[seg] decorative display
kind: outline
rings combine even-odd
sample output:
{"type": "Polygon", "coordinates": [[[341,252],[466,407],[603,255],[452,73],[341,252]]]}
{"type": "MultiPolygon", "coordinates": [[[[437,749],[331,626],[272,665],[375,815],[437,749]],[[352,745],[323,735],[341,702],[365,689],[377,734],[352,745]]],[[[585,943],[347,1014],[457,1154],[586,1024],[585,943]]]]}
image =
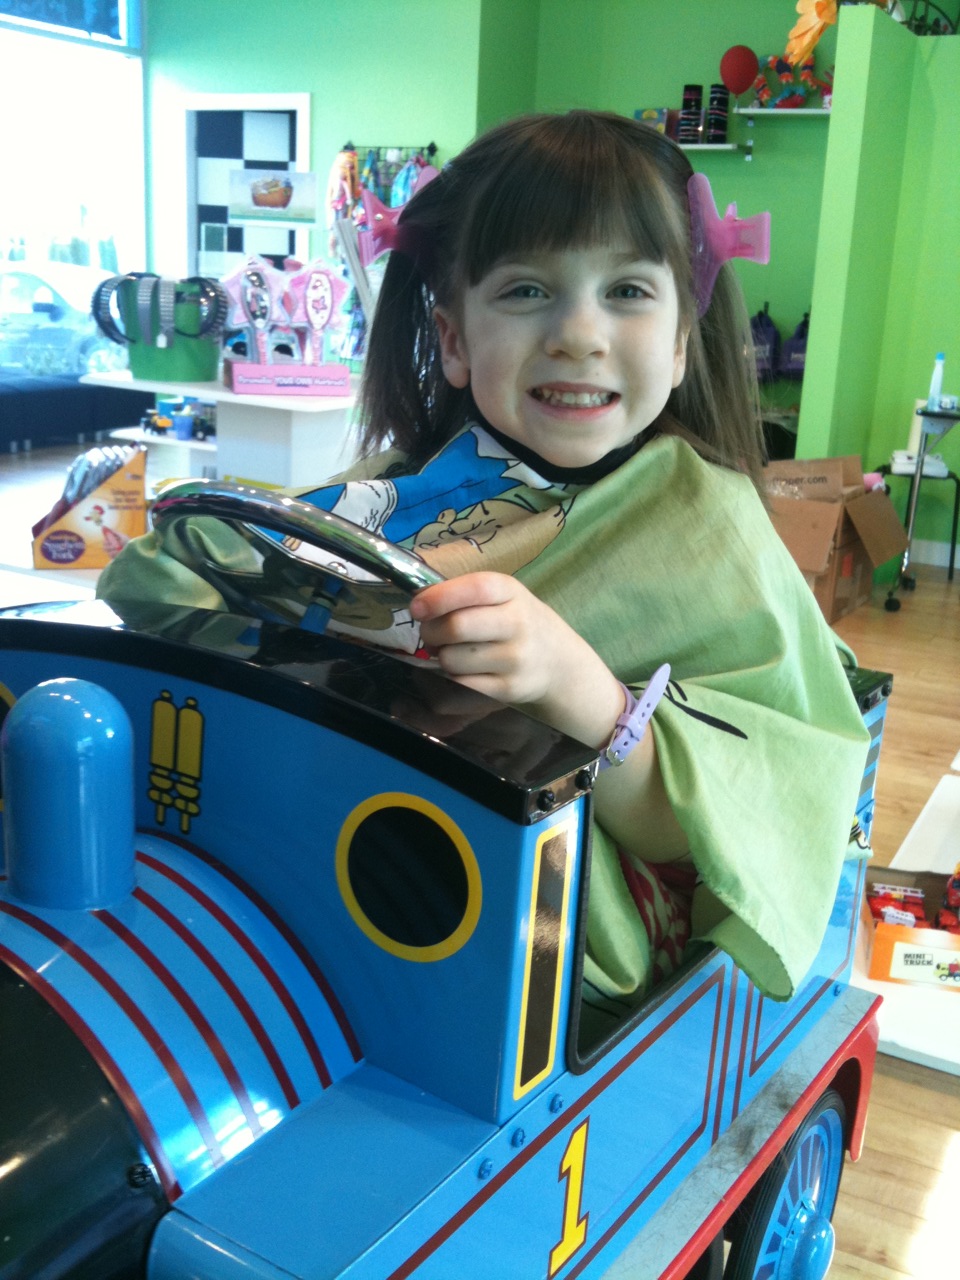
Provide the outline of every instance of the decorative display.
{"type": "Polygon", "coordinates": [[[802,63],[811,55],[827,26],[837,23],[837,0],[797,0],[796,11],[800,16],[791,30],[789,34],[785,55],[786,60],[794,67],[802,63]]]}
{"type": "Polygon", "coordinates": [[[252,394],[348,395],[349,391],[349,371],[345,365],[324,363],[324,334],[340,323],[342,302],[349,289],[346,282],[333,270],[318,260],[291,272],[280,271],[263,259],[253,257],[222,281],[229,301],[227,325],[245,331],[247,359],[229,356],[225,359],[225,380],[234,392],[252,394]],[[296,331],[296,349],[278,357],[275,341],[278,332],[296,331]]]}
{"type": "Polygon", "coordinates": [[[284,170],[242,168],[230,171],[228,218],[229,224],[270,223],[291,227],[316,225],[318,216],[317,203],[317,177],[315,173],[284,170]]]}
{"type": "Polygon", "coordinates": [[[832,101],[833,71],[828,71],[826,80],[816,77],[814,59],[812,55],[799,65],[799,70],[783,54],[765,57],[760,60],[758,73],[752,85],[756,93],[755,105],[772,109],[795,109],[808,105],[809,95],[818,91],[822,93],[822,106],[828,110],[832,101]],[[767,78],[770,71],[774,72],[779,89],[779,93],[767,78]]]}

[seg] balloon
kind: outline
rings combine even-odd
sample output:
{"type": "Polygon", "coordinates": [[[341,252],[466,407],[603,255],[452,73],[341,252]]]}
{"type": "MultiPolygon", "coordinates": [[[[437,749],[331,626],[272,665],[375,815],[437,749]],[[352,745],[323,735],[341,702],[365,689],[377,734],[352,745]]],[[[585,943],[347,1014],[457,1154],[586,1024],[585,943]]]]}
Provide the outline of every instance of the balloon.
{"type": "Polygon", "coordinates": [[[744,93],[753,83],[759,72],[759,61],[757,55],[749,47],[742,45],[734,45],[725,52],[720,63],[720,74],[724,85],[735,96],[744,93]]]}

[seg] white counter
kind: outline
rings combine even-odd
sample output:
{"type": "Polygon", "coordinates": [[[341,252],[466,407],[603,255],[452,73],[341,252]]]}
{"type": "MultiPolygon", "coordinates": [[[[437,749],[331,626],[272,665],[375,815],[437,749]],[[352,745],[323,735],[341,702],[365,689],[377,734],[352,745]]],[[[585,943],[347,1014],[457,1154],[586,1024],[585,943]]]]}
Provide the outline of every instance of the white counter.
{"type": "MultiPolygon", "coordinates": [[[[276,396],[236,394],[218,382],[167,382],[134,378],[128,371],[85,375],[80,381],[95,385],[148,392],[163,397],[193,396],[217,406],[216,478],[240,480],[270,486],[312,486],[343,470],[356,458],[356,434],[352,424],[355,396],[276,396]]],[[[209,475],[211,466],[203,468],[209,475]]]]}

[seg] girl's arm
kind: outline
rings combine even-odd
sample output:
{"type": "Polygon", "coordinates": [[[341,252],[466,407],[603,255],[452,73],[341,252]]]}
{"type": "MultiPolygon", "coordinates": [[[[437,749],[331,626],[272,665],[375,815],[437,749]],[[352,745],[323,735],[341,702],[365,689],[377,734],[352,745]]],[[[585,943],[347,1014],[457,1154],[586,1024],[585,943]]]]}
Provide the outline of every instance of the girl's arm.
{"type": "MultiPolygon", "coordinates": [[[[454,578],[420,592],[411,603],[411,615],[421,623],[421,641],[436,652],[441,668],[456,681],[521,708],[542,721],[599,750],[608,744],[625,703],[622,687],[598,654],[556,613],[511,576],[495,573],[476,573],[454,578]]],[[[672,861],[685,855],[689,847],[665,793],[652,733],[648,732],[621,766],[608,768],[598,778],[594,792],[597,821],[624,850],[649,861],[672,861]]]]}

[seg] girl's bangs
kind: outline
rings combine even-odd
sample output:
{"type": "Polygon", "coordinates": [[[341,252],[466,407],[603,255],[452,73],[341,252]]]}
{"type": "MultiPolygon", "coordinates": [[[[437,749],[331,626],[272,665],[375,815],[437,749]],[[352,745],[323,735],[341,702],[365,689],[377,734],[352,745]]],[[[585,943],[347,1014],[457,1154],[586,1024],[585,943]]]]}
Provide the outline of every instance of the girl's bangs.
{"type": "MultiPolygon", "coordinates": [[[[476,284],[497,262],[507,256],[627,242],[641,259],[669,264],[675,270],[686,256],[687,227],[680,226],[676,205],[654,158],[638,146],[635,138],[621,138],[611,129],[591,131],[591,137],[570,137],[570,117],[558,117],[554,125],[568,125],[559,138],[530,138],[526,147],[509,149],[503,162],[488,169],[485,182],[479,183],[462,234],[462,265],[467,284],[476,284]]],[[[669,145],[657,137],[654,145],[669,145]]]]}

